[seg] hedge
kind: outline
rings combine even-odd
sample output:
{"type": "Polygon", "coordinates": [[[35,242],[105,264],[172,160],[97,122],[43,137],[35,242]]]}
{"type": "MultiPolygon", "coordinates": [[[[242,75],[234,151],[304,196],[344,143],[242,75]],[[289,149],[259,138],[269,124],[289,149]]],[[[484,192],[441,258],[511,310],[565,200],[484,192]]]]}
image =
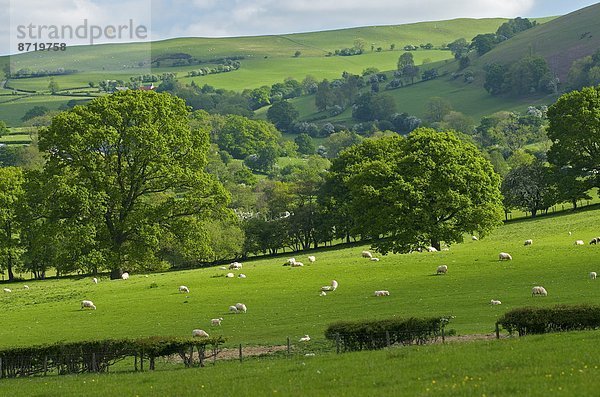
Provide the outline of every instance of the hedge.
{"type": "Polygon", "coordinates": [[[143,361],[147,358],[149,370],[154,370],[154,358],[179,354],[186,366],[191,366],[193,362],[194,349],[196,349],[200,358],[200,365],[203,365],[206,348],[211,347],[215,358],[219,347],[224,341],[222,337],[201,339],[165,337],[150,337],[133,340],[125,339],[72,342],[60,342],[55,344],[13,348],[4,349],[0,350],[0,378],[7,378],[29,376],[41,374],[45,375],[49,372],[56,372],[60,375],[65,374],[74,374],[88,372],[107,372],[110,366],[129,357],[135,357],[135,370],[137,370],[138,357],[140,361],[140,369],[143,370],[143,361]]]}
{"type": "Polygon", "coordinates": [[[504,314],[496,323],[500,325],[512,335],[515,331],[520,336],[531,334],[540,334],[544,333],[596,329],[600,327],[600,306],[584,305],[559,305],[554,307],[540,308],[528,307],[515,309],[504,314]]]}
{"type": "Polygon", "coordinates": [[[344,351],[370,350],[383,348],[395,344],[405,345],[418,344],[424,344],[434,340],[443,335],[444,326],[449,322],[450,317],[433,317],[429,318],[412,318],[404,319],[398,318],[379,320],[348,321],[331,324],[325,332],[325,338],[339,342],[344,351]]]}

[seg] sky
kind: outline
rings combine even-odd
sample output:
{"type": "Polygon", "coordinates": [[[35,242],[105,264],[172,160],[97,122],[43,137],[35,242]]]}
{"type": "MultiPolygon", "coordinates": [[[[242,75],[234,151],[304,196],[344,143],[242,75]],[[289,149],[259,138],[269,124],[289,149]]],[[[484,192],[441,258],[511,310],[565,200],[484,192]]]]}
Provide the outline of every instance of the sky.
{"type": "MultiPolygon", "coordinates": [[[[397,24],[468,17],[476,18],[493,17],[534,17],[562,15],[596,3],[592,1],[575,0],[460,0],[451,2],[447,0],[212,0],[52,0],[0,0],[0,6],[9,12],[0,12],[0,54],[14,52],[19,43],[34,41],[33,36],[50,34],[47,30],[35,30],[41,26],[69,26],[73,29],[82,26],[84,21],[102,31],[96,42],[111,42],[118,41],[111,26],[129,26],[121,32],[121,41],[141,41],[193,36],[220,37],[291,33],[334,29],[348,27],[397,24]],[[145,30],[138,26],[143,26],[147,32],[146,37],[128,35],[130,28],[145,30]],[[32,30],[26,30],[32,24],[32,30]]],[[[79,32],[87,31],[86,38],[68,37],[68,45],[89,43],[92,32],[88,27],[79,32]]]]}

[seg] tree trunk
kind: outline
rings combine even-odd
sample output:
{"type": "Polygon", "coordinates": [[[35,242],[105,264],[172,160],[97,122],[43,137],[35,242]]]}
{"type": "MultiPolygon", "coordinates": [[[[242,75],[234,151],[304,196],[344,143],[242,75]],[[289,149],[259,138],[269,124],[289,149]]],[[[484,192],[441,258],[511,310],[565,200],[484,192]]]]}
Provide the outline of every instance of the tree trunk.
{"type": "Polygon", "coordinates": [[[114,268],[116,269],[111,269],[110,278],[112,280],[116,279],[120,279],[122,277],[123,271],[121,268],[114,268]]]}
{"type": "Polygon", "coordinates": [[[431,239],[431,246],[437,250],[437,251],[441,251],[441,242],[439,240],[435,239],[431,239]]]}
{"type": "Polygon", "coordinates": [[[578,209],[577,208],[577,200],[574,200],[572,201],[573,209],[574,210],[578,209]]]}
{"type": "Polygon", "coordinates": [[[531,218],[535,218],[537,214],[537,209],[532,209],[531,212],[531,218]]]}

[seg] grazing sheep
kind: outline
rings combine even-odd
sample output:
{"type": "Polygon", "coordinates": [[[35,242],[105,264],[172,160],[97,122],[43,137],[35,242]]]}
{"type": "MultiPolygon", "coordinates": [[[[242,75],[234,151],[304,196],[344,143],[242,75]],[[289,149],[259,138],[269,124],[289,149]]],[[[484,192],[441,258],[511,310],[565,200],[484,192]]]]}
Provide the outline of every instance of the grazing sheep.
{"type": "Polygon", "coordinates": [[[179,290],[180,294],[182,292],[188,293],[190,292],[188,287],[183,285],[181,286],[179,286],[179,290]]]}
{"type": "Polygon", "coordinates": [[[335,291],[336,290],[338,286],[338,282],[336,280],[332,280],[331,287],[332,285],[332,291],[335,291]]]}
{"type": "Polygon", "coordinates": [[[591,245],[595,245],[600,243],[600,237],[596,237],[591,240],[589,244],[591,245]]]}
{"type": "Polygon", "coordinates": [[[376,296],[390,296],[389,291],[385,290],[378,290],[374,292],[375,297],[376,296]]]}
{"type": "Polygon", "coordinates": [[[490,302],[491,305],[501,305],[502,303],[501,301],[492,299],[490,302]]]}
{"type": "Polygon", "coordinates": [[[296,264],[296,262],[295,258],[289,258],[284,265],[285,266],[292,266],[295,262],[296,264]]]}
{"type": "Polygon", "coordinates": [[[304,266],[302,262],[295,262],[290,266],[295,267],[302,267],[304,266]]]}
{"type": "Polygon", "coordinates": [[[512,260],[512,256],[509,254],[504,252],[500,252],[502,253],[499,253],[499,259],[500,261],[505,260],[512,260]]]}
{"type": "Polygon", "coordinates": [[[88,300],[85,300],[81,301],[81,309],[87,308],[91,308],[94,310],[96,310],[96,307],[92,301],[88,300]]]}
{"type": "Polygon", "coordinates": [[[545,288],[541,286],[536,286],[532,288],[532,296],[538,295],[543,296],[547,296],[547,292],[545,288]]]}
{"type": "Polygon", "coordinates": [[[232,278],[234,277],[234,273],[230,273],[232,272],[228,273],[227,273],[225,277],[228,278],[232,278]]]}
{"type": "Polygon", "coordinates": [[[236,303],[236,305],[235,306],[239,313],[240,312],[246,313],[247,311],[246,305],[242,303],[236,303]]]}
{"type": "Polygon", "coordinates": [[[332,291],[332,286],[322,286],[321,289],[321,291],[325,292],[326,291],[332,291]]]}
{"type": "Polygon", "coordinates": [[[524,246],[527,246],[532,245],[533,242],[532,239],[529,239],[524,241],[524,246]]]}
{"type": "Polygon", "coordinates": [[[428,252],[438,252],[438,251],[435,247],[431,246],[430,246],[426,248],[428,252]]]}
{"type": "Polygon", "coordinates": [[[29,290],[31,288],[27,285],[25,285],[22,287],[26,290],[29,290]]]}
{"type": "Polygon", "coordinates": [[[194,329],[192,332],[192,336],[195,337],[201,337],[208,338],[209,336],[209,334],[205,331],[201,329],[194,329]]]}
{"type": "Polygon", "coordinates": [[[229,306],[229,311],[231,312],[238,313],[238,310],[236,306],[229,306]]]}
{"type": "Polygon", "coordinates": [[[320,296],[325,296],[328,294],[326,292],[322,290],[320,293],[320,296]]]}
{"type": "Polygon", "coordinates": [[[362,251],[362,253],[361,254],[363,258],[372,258],[372,253],[369,251],[362,251]]]}
{"type": "Polygon", "coordinates": [[[308,259],[310,263],[314,263],[316,261],[316,257],[314,256],[308,256],[308,259]]]}
{"type": "Polygon", "coordinates": [[[478,241],[478,237],[477,237],[473,235],[472,237],[471,235],[471,239],[474,241],[478,241]]]}
{"type": "Polygon", "coordinates": [[[229,269],[239,270],[244,266],[240,263],[238,262],[234,262],[229,265],[229,269]]]}
{"type": "Polygon", "coordinates": [[[12,290],[8,288],[4,288],[3,291],[6,293],[11,293],[12,291],[12,290]]]}
{"type": "Polygon", "coordinates": [[[380,259],[376,257],[372,257],[371,259],[370,257],[370,261],[378,262],[380,259]]]}
{"type": "Polygon", "coordinates": [[[595,272],[590,272],[589,274],[589,278],[592,279],[596,279],[597,277],[597,273],[595,272]]]}
{"type": "Polygon", "coordinates": [[[575,245],[584,245],[584,241],[582,240],[576,240],[575,245]]]}
{"type": "Polygon", "coordinates": [[[241,278],[246,278],[246,275],[244,274],[239,274],[238,277],[241,278]]]}
{"type": "Polygon", "coordinates": [[[448,270],[448,269],[447,265],[441,265],[437,267],[436,275],[437,274],[446,274],[448,270]]]}
{"type": "Polygon", "coordinates": [[[98,283],[98,280],[95,276],[92,280],[93,283],[96,284],[98,283]]]}
{"type": "Polygon", "coordinates": [[[124,272],[121,277],[124,281],[125,280],[129,279],[129,274],[128,272],[124,272]]]}
{"type": "Polygon", "coordinates": [[[224,319],[222,318],[213,318],[215,319],[211,319],[211,325],[214,326],[221,326],[221,321],[224,319]]]}
{"type": "Polygon", "coordinates": [[[306,342],[310,341],[311,337],[310,339],[309,335],[304,335],[303,337],[299,339],[299,342],[306,342]]]}

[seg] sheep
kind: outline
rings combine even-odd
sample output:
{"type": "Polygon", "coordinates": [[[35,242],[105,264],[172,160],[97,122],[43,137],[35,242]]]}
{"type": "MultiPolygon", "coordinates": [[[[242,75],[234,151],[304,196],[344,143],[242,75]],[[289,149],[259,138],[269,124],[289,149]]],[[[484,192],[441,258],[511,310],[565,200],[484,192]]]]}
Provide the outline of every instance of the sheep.
{"type": "Polygon", "coordinates": [[[532,239],[528,239],[524,241],[524,246],[528,246],[532,245],[533,242],[532,239]]]}
{"type": "Polygon", "coordinates": [[[297,263],[296,262],[295,258],[289,258],[283,266],[291,266],[295,264],[293,263],[297,263]]]}
{"type": "Polygon", "coordinates": [[[331,287],[332,285],[332,291],[335,291],[336,290],[338,286],[338,282],[336,280],[332,280],[331,287]]]}
{"type": "Polygon", "coordinates": [[[92,280],[93,283],[96,284],[98,283],[98,280],[95,276],[92,280]]]}
{"type": "Polygon", "coordinates": [[[471,239],[474,241],[478,241],[478,237],[477,237],[473,235],[472,237],[471,235],[471,239]]]}
{"type": "Polygon", "coordinates": [[[229,269],[239,270],[244,266],[240,263],[238,262],[234,262],[229,265],[229,269]]]}
{"type": "Polygon", "coordinates": [[[590,272],[589,274],[589,278],[592,279],[596,279],[597,275],[597,273],[595,272],[590,272]]]}
{"type": "Polygon", "coordinates": [[[325,296],[328,294],[324,291],[321,291],[320,294],[320,296],[325,296]]]}
{"type": "Polygon", "coordinates": [[[299,342],[307,342],[311,340],[312,339],[308,336],[310,335],[304,335],[303,337],[299,339],[299,342]]]}
{"type": "Polygon", "coordinates": [[[592,239],[589,244],[591,245],[595,245],[599,243],[600,243],[600,237],[596,237],[592,239]]]}
{"type": "Polygon", "coordinates": [[[211,325],[214,326],[221,326],[221,321],[224,319],[222,318],[213,318],[215,319],[211,319],[211,325]]]}
{"type": "Polygon", "coordinates": [[[512,260],[512,256],[509,254],[504,252],[500,252],[502,253],[499,253],[499,259],[500,261],[505,260],[512,260]]]}
{"type": "Polygon", "coordinates": [[[308,259],[310,263],[314,263],[316,261],[316,257],[314,256],[308,256],[308,259]]]}
{"type": "Polygon", "coordinates": [[[96,307],[92,301],[88,300],[82,300],[81,303],[81,309],[88,308],[92,308],[90,309],[96,310],[96,307]]]}
{"type": "Polygon", "coordinates": [[[129,273],[125,272],[121,275],[121,277],[124,281],[125,280],[129,279],[129,273]]]}
{"type": "Polygon", "coordinates": [[[437,267],[436,275],[437,274],[446,274],[448,270],[448,269],[447,265],[441,265],[437,267]]]}
{"type": "Polygon", "coordinates": [[[372,257],[371,259],[370,257],[370,261],[378,262],[380,259],[376,257],[372,257]]]}
{"type": "Polygon", "coordinates": [[[532,296],[538,295],[543,296],[547,296],[547,292],[545,288],[541,286],[536,286],[532,288],[532,296]]]}
{"type": "Polygon", "coordinates": [[[378,290],[374,292],[374,295],[378,297],[379,296],[390,296],[389,291],[385,290],[378,290]]]}
{"type": "Polygon", "coordinates": [[[246,313],[247,311],[246,305],[242,303],[236,303],[235,306],[239,313],[240,312],[246,313]]]}
{"type": "Polygon", "coordinates": [[[8,288],[4,288],[3,291],[6,293],[11,293],[12,291],[12,290],[8,288]]]}
{"type": "Polygon", "coordinates": [[[208,338],[209,336],[209,334],[205,331],[201,329],[196,329],[192,330],[192,336],[195,337],[199,337],[208,338]]]}
{"type": "Polygon", "coordinates": [[[492,299],[490,302],[491,305],[501,305],[502,303],[501,301],[492,299]]]}
{"type": "Polygon", "coordinates": [[[302,262],[295,262],[290,266],[295,267],[302,267],[304,266],[302,262]]]}
{"type": "Polygon", "coordinates": [[[362,251],[361,255],[362,255],[363,258],[370,258],[368,259],[372,258],[372,253],[369,251],[362,251]]]}
{"type": "Polygon", "coordinates": [[[182,292],[188,293],[190,292],[188,287],[186,286],[182,285],[180,287],[179,285],[179,290],[180,294],[182,292]]]}
{"type": "Polygon", "coordinates": [[[326,286],[322,286],[321,289],[322,292],[328,291],[332,291],[332,286],[328,286],[330,285],[326,286]]]}
{"type": "Polygon", "coordinates": [[[224,266],[219,267],[220,270],[226,270],[228,269],[224,266]]]}
{"type": "Polygon", "coordinates": [[[232,272],[228,273],[227,273],[225,277],[228,278],[232,278],[234,277],[234,273],[230,273],[232,272]]]}
{"type": "Polygon", "coordinates": [[[238,277],[241,278],[246,278],[246,275],[244,274],[239,274],[238,277]]]}
{"type": "Polygon", "coordinates": [[[570,232],[569,230],[568,235],[571,236],[572,234],[571,230],[570,232]]]}
{"type": "Polygon", "coordinates": [[[234,313],[238,313],[238,310],[236,306],[229,306],[229,311],[234,313]]]}
{"type": "Polygon", "coordinates": [[[26,290],[29,290],[31,288],[27,285],[25,285],[22,287],[26,290]]]}
{"type": "Polygon", "coordinates": [[[426,248],[428,252],[438,252],[438,251],[435,247],[431,246],[430,246],[426,248]]]}
{"type": "Polygon", "coordinates": [[[575,245],[584,245],[584,241],[582,240],[576,240],[575,243],[575,245]]]}

